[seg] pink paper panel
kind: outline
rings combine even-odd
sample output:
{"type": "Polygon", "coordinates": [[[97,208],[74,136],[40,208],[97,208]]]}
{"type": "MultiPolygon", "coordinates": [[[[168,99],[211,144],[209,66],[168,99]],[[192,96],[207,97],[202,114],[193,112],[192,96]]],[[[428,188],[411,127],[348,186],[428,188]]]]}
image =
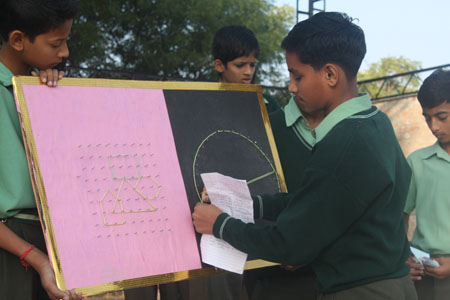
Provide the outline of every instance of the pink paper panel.
{"type": "Polygon", "coordinates": [[[201,268],[200,260],[186,194],[180,170],[172,132],[162,90],[121,88],[87,87],[73,87],[63,86],[53,89],[36,85],[24,85],[23,89],[28,109],[57,246],[66,286],[70,289],[135,278],[201,268]]]}

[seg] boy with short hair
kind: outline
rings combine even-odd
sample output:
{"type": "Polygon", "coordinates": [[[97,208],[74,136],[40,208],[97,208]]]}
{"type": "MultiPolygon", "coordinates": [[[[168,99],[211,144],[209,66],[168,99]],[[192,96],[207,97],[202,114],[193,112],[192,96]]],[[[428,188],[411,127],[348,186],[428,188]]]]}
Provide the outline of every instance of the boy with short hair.
{"type": "Polygon", "coordinates": [[[286,52],[286,58],[291,80],[289,89],[295,96],[295,101],[301,111],[308,115],[313,151],[300,178],[300,188],[287,194],[258,196],[254,198],[254,216],[275,221],[274,225],[259,226],[254,224],[246,224],[229,216],[210,204],[197,204],[193,214],[194,224],[198,232],[212,234],[226,241],[236,248],[255,257],[288,265],[311,264],[317,276],[318,299],[389,299],[396,300],[417,299],[414,287],[409,275],[409,268],[403,263],[409,255],[409,247],[401,214],[405,201],[410,179],[410,170],[401,150],[388,117],[371,104],[368,94],[358,95],[356,75],[366,51],[363,31],[346,14],[323,12],[297,24],[283,41],[282,47],[286,52]]]}
{"type": "MultiPolygon", "coordinates": [[[[233,25],[220,28],[216,33],[214,37],[212,49],[214,60],[214,66],[219,75],[218,81],[225,83],[238,83],[247,84],[254,83],[255,79],[255,73],[260,50],[258,42],[253,32],[245,26],[233,25]]],[[[268,113],[279,109],[280,107],[277,101],[268,95],[264,95],[264,99],[268,113]]]]}
{"type": "Polygon", "coordinates": [[[214,66],[219,75],[219,82],[232,83],[239,83],[248,84],[253,82],[255,72],[260,50],[258,42],[253,32],[244,26],[235,25],[231,25],[220,28],[215,34],[213,41],[212,51],[214,59],[214,66]]]}
{"type": "MultiPolygon", "coordinates": [[[[0,290],[3,299],[67,299],[81,299],[81,295],[71,291],[62,291],[58,289],[53,271],[46,253],[44,239],[38,216],[30,179],[18,115],[12,91],[11,78],[15,75],[28,75],[31,67],[42,70],[53,69],[69,54],[66,41],[71,29],[72,21],[77,11],[77,0],[2,0],[0,7],[0,31],[2,42],[0,53],[0,220],[0,290]]],[[[47,83],[51,86],[58,76],[57,71],[54,78],[49,77],[47,83]]]]}
{"type": "Polygon", "coordinates": [[[418,93],[418,99],[422,107],[424,116],[428,126],[438,140],[434,145],[414,151],[407,159],[412,169],[412,179],[404,211],[405,223],[408,228],[409,214],[416,208],[417,225],[412,242],[415,246],[429,253],[441,265],[437,267],[422,266],[414,262],[412,258],[408,259],[408,264],[411,268],[411,275],[414,280],[419,300],[428,299],[437,300],[448,299],[450,294],[450,221],[449,217],[450,195],[450,70],[437,70],[425,79],[418,93]]]}

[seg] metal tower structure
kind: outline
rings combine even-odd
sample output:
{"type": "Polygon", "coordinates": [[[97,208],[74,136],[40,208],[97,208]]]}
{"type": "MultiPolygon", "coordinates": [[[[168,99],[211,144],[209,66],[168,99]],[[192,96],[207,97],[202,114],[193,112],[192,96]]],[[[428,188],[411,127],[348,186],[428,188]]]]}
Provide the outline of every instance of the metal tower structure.
{"type": "Polygon", "coordinates": [[[313,15],[317,12],[320,12],[325,11],[326,5],[326,0],[296,0],[297,4],[296,5],[296,12],[297,10],[296,18],[296,22],[297,24],[300,20],[300,16],[307,16],[307,18],[311,17],[313,15]],[[322,2],[322,6],[318,8],[314,5],[318,2],[322,2]]]}

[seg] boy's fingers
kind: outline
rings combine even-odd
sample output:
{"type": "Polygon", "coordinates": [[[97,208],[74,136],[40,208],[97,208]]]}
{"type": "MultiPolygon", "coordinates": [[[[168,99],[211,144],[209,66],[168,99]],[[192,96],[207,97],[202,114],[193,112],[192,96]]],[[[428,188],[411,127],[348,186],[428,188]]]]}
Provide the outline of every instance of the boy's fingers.
{"type": "Polygon", "coordinates": [[[57,86],[57,83],[59,79],[59,71],[56,69],[51,69],[50,71],[49,69],[49,74],[51,74],[50,77],[51,77],[51,81],[49,80],[49,85],[53,86],[57,86]],[[50,83],[51,82],[51,85],[50,83]]]}
{"type": "Polygon", "coordinates": [[[68,299],[75,300],[81,300],[82,298],[82,297],[81,293],[77,293],[73,290],[68,290],[67,293],[68,291],[70,298],[68,299]]]}
{"type": "Polygon", "coordinates": [[[65,73],[64,71],[59,71],[58,78],[59,80],[63,78],[65,73]]]}
{"type": "Polygon", "coordinates": [[[59,79],[60,79],[59,75],[60,77],[59,71],[56,69],[48,69],[44,71],[42,71],[40,72],[40,76],[43,83],[45,83],[49,86],[56,86],[59,79]]]}
{"type": "Polygon", "coordinates": [[[411,269],[410,271],[410,275],[413,276],[420,276],[424,274],[424,271],[419,269],[411,269]]]}
{"type": "MultiPolygon", "coordinates": [[[[39,74],[41,80],[44,84],[47,83],[47,72],[45,71],[41,71],[39,74]]],[[[32,73],[33,75],[37,75],[36,72],[33,71],[32,73]]]]}
{"type": "Polygon", "coordinates": [[[35,71],[31,71],[31,75],[33,76],[37,76],[38,75],[35,71]]]}
{"type": "Polygon", "coordinates": [[[211,203],[210,199],[208,195],[207,191],[205,187],[203,187],[202,194],[201,193],[202,202],[207,203],[211,203]]]}

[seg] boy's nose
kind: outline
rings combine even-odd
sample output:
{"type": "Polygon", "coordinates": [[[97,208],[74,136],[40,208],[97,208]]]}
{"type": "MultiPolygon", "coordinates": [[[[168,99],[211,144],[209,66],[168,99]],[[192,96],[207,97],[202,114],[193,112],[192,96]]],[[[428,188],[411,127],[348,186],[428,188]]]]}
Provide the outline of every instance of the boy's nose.
{"type": "Polygon", "coordinates": [[[290,83],[288,89],[290,93],[295,94],[296,94],[298,90],[296,85],[294,81],[292,80],[290,80],[290,83]]]}
{"type": "Polygon", "coordinates": [[[244,73],[247,75],[251,75],[252,71],[252,67],[249,65],[248,64],[245,68],[244,73]]]}
{"type": "Polygon", "coordinates": [[[431,121],[430,128],[433,134],[435,134],[439,131],[440,127],[439,121],[434,118],[432,118],[431,121]]]}
{"type": "Polygon", "coordinates": [[[69,55],[69,50],[67,44],[67,42],[64,42],[59,53],[58,54],[59,57],[63,58],[67,58],[69,55]]]}

